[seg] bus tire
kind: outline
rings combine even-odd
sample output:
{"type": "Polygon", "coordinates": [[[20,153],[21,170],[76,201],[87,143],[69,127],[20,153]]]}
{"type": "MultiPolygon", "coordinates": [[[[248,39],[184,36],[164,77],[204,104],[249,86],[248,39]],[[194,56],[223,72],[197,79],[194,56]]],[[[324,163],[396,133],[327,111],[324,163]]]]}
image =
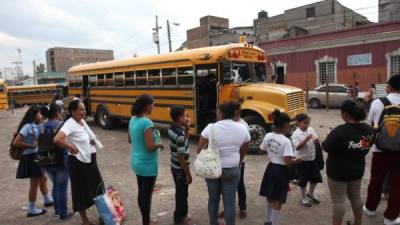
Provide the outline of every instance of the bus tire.
{"type": "Polygon", "coordinates": [[[243,118],[248,124],[249,126],[249,133],[250,131],[251,140],[249,149],[248,154],[258,154],[259,152],[259,148],[266,134],[271,131],[271,126],[269,126],[265,123],[263,118],[257,115],[250,115],[243,118]]]}
{"type": "Polygon", "coordinates": [[[107,108],[103,106],[101,106],[97,109],[96,116],[96,123],[100,125],[100,127],[107,130],[111,130],[115,128],[114,120],[113,119],[107,108]]]}

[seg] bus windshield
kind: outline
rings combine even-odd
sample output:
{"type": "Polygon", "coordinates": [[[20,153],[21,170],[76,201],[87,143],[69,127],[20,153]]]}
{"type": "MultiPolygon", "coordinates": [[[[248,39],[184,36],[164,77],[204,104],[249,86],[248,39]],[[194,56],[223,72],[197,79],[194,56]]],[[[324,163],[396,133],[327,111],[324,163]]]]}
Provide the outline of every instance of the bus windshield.
{"type": "Polygon", "coordinates": [[[224,83],[233,83],[237,84],[249,82],[265,82],[267,79],[265,64],[261,63],[243,62],[237,62],[234,61],[230,62],[223,62],[222,67],[223,79],[224,83]]]}

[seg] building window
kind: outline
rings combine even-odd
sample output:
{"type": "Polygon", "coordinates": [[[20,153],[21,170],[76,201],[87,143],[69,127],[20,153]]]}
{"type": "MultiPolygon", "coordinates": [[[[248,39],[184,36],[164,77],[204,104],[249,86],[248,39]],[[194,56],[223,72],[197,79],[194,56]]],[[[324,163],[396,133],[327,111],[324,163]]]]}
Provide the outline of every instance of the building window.
{"type": "Polygon", "coordinates": [[[392,52],[385,54],[385,57],[387,61],[387,79],[388,79],[392,76],[398,74],[400,74],[400,47],[392,52]]]}
{"type": "Polygon", "coordinates": [[[327,80],[331,83],[336,83],[337,81],[337,59],[332,58],[327,56],[324,56],[324,57],[320,59],[315,61],[317,78],[317,85],[321,85],[325,84],[327,80]]]}
{"type": "Polygon", "coordinates": [[[315,16],[315,7],[309,7],[311,8],[306,8],[306,18],[314,18],[315,16]]]}
{"type": "Polygon", "coordinates": [[[390,76],[397,75],[395,74],[400,74],[400,55],[394,55],[396,56],[391,56],[390,59],[390,76]]]}

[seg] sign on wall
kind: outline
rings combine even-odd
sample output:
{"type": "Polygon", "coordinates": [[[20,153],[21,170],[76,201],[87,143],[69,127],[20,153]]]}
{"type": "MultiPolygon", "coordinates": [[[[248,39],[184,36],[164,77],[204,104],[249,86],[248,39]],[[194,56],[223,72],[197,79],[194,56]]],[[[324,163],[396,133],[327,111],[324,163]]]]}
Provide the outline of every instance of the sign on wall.
{"type": "Polygon", "coordinates": [[[347,65],[350,66],[368,65],[371,65],[372,63],[372,54],[370,53],[366,53],[368,54],[364,54],[350,55],[347,57],[347,65]]]}

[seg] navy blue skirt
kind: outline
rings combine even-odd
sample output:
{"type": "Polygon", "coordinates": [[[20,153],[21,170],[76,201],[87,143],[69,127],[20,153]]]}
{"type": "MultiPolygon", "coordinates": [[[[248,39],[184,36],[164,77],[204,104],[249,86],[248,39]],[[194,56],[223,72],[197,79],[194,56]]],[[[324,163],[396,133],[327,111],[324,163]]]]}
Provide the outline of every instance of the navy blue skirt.
{"type": "Polygon", "coordinates": [[[34,178],[38,178],[43,177],[44,173],[43,169],[39,166],[35,160],[36,160],[36,155],[34,152],[33,154],[23,155],[21,157],[19,161],[19,163],[16,174],[16,178],[19,179],[34,178]]]}
{"type": "Polygon", "coordinates": [[[290,171],[288,166],[279,164],[269,163],[265,171],[261,185],[260,190],[260,195],[265,197],[271,201],[279,201],[285,203],[286,201],[288,190],[290,178],[290,171]]]}

